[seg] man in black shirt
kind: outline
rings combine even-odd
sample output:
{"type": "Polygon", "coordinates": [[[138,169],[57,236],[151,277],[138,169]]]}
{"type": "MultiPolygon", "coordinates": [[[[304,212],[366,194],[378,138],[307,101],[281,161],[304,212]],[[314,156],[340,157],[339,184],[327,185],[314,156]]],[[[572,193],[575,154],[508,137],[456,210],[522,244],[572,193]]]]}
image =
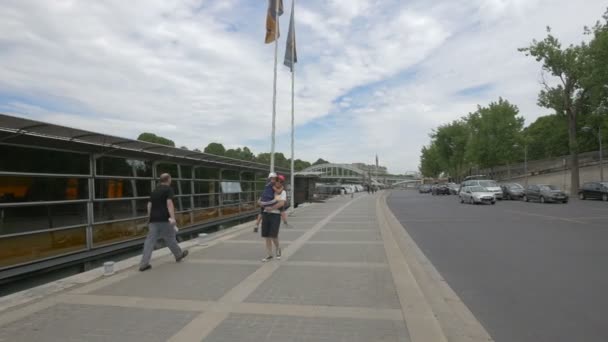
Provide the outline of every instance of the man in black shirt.
{"type": "Polygon", "coordinates": [[[161,236],[175,257],[178,263],[189,254],[187,250],[182,251],[177,242],[175,234],[176,230],[175,210],[173,201],[174,193],[170,186],[171,182],[171,176],[166,173],[160,176],[160,183],[156,189],[152,192],[147,206],[149,218],[149,229],[147,237],[144,244],[144,249],[139,270],[145,271],[151,268],[149,262],[157,240],[161,236]]]}

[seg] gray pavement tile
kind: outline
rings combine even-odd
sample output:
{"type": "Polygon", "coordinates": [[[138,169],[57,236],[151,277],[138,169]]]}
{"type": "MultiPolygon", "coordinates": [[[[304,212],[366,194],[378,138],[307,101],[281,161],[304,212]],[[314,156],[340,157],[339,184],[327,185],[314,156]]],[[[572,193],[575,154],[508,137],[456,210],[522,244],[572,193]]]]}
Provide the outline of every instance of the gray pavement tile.
{"type": "Polygon", "coordinates": [[[260,303],[310,305],[321,305],[394,309],[400,308],[400,303],[394,285],[392,275],[388,269],[368,268],[352,268],[282,265],[274,274],[261,285],[247,298],[245,302],[260,303]]]}
{"type": "Polygon", "coordinates": [[[131,276],[119,282],[97,290],[92,294],[107,295],[162,298],[175,299],[216,300],[220,298],[227,292],[259,268],[259,266],[248,265],[207,264],[193,263],[189,264],[187,260],[180,264],[163,264],[148,271],[131,276]]]}
{"type": "MultiPolygon", "coordinates": [[[[279,232],[279,236],[280,240],[284,240],[291,241],[295,240],[307,232],[300,229],[295,230],[288,228],[281,228],[279,232]]],[[[254,234],[251,230],[247,232],[239,235],[229,240],[240,240],[255,241],[259,241],[262,246],[264,241],[259,232],[254,234]]]]}
{"type": "MultiPolygon", "coordinates": [[[[264,241],[257,237],[258,243],[236,243],[238,242],[230,243],[231,242],[221,243],[191,254],[191,259],[214,259],[237,260],[260,260],[266,256],[264,241]]],[[[283,248],[288,246],[288,244],[283,244],[283,248]]]]}
{"type": "Polygon", "coordinates": [[[141,309],[118,307],[63,304],[58,304],[51,307],[35,313],[22,319],[0,328],[0,341],[40,342],[93,341],[121,341],[140,342],[165,341],[191,321],[198,313],[192,312],[149,309],[141,309]]]}
{"type": "Polygon", "coordinates": [[[224,321],[208,336],[202,341],[207,342],[233,342],[237,341],[278,342],[369,342],[375,341],[392,342],[409,342],[410,338],[404,322],[392,321],[370,320],[339,318],[315,318],[241,314],[232,314],[224,321]]]}
{"type": "Polygon", "coordinates": [[[321,229],[351,229],[372,230],[379,231],[379,227],[377,223],[361,222],[354,223],[352,222],[330,222],[321,229]]]}
{"type": "Polygon", "coordinates": [[[310,261],[333,262],[386,262],[386,255],[383,244],[367,244],[362,242],[361,244],[306,244],[299,249],[288,259],[291,261],[310,261]]]}
{"type": "Polygon", "coordinates": [[[339,232],[335,231],[328,231],[320,230],[311,237],[310,241],[364,241],[378,241],[382,240],[381,236],[379,231],[368,230],[352,231],[339,232]]]}

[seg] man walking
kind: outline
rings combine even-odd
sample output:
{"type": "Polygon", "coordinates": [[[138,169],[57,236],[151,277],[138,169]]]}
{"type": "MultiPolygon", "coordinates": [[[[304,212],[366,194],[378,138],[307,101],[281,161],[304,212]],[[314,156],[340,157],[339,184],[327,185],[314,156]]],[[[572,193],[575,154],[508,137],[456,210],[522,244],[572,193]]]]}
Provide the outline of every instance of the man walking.
{"type": "Polygon", "coordinates": [[[175,209],[173,201],[174,195],[172,188],[170,187],[171,181],[171,176],[166,173],[160,176],[160,183],[150,196],[150,199],[147,205],[149,220],[149,230],[144,245],[144,249],[140,265],[139,270],[143,272],[151,268],[150,261],[155,244],[159,237],[162,237],[166,244],[173,254],[178,263],[188,255],[188,251],[180,248],[176,240],[176,230],[175,209]]]}

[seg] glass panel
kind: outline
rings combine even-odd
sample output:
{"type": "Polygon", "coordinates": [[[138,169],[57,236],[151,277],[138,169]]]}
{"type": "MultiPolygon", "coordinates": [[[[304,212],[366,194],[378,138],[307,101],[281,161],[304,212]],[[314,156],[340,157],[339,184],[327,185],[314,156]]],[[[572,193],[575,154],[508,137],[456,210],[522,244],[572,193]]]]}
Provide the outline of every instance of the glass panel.
{"type": "Polygon", "coordinates": [[[181,178],[184,179],[191,179],[192,177],[192,166],[188,165],[180,165],[181,173],[181,178]]]}
{"type": "Polygon", "coordinates": [[[41,149],[19,147],[4,145],[0,145],[0,171],[40,173],[77,174],[89,174],[89,156],[85,154],[81,154],[41,149]]]}
{"type": "Polygon", "coordinates": [[[157,165],[157,176],[160,177],[160,175],[164,173],[168,173],[170,174],[172,178],[178,178],[178,168],[177,164],[174,164],[162,163],[157,165]]]}
{"type": "Polygon", "coordinates": [[[241,176],[241,180],[246,181],[254,181],[255,179],[255,174],[251,172],[242,172],[241,176]]]}
{"type": "Polygon", "coordinates": [[[195,194],[217,193],[219,192],[219,184],[218,182],[196,181],[195,180],[194,185],[195,194]]]}
{"type": "Polygon", "coordinates": [[[191,225],[190,218],[190,214],[189,212],[187,213],[176,213],[176,217],[177,227],[180,228],[180,229],[191,225]]]}
{"type": "Polygon", "coordinates": [[[240,182],[221,182],[221,188],[223,193],[238,193],[242,191],[240,182]]]}
{"type": "Polygon", "coordinates": [[[196,168],[195,171],[195,178],[200,179],[208,179],[215,180],[219,179],[219,169],[211,168],[196,168]]]}
{"type": "Polygon", "coordinates": [[[242,203],[241,206],[241,211],[243,212],[252,211],[256,210],[257,207],[256,207],[255,203],[251,202],[247,203],[242,203]]]}
{"type": "Polygon", "coordinates": [[[254,192],[244,192],[242,193],[241,194],[241,202],[253,202],[257,200],[257,199],[254,192]]]}
{"type": "Polygon", "coordinates": [[[179,181],[179,183],[181,187],[181,194],[188,195],[192,193],[191,188],[191,182],[189,181],[179,181]]]}
{"type": "Polygon", "coordinates": [[[228,216],[235,215],[240,213],[239,206],[240,205],[233,205],[235,206],[222,207],[222,215],[224,216],[228,216]]]}
{"type": "Polygon", "coordinates": [[[5,267],[22,263],[31,262],[45,258],[80,251],[86,249],[86,229],[83,227],[72,229],[19,236],[0,238],[0,267],[5,267]]]}
{"type": "Polygon", "coordinates": [[[231,180],[238,181],[240,180],[239,171],[227,170],[223,170],[222,175],[222,180],[231,180]]]}
{"type": "Polygon", "coordinates": [[[243,192],[248,191],[253,191],[254,189],[254,183],[252,182],[243,181],[242,183],[241,181],[241,188],[243,192]]]}
{"type": "Polygon", "coordinates": [[[191,200],[189,196],[179,196],[181,197],[177,197],[174,202],[176,205],[176,209],[180,211],[190,210],[191,208],[191,200]],[[180,208],[180,204],[181,202],[181,206],[180,208]]]}
{"type": "Polygon", "coordinates": [[[146,161],[113,157],[101,157],[96,160],[96,174],[100,175],[113,176],[145,177],[152,177],[152,161],[146,161]]]}
{"type": "Polygon", "coordinates": [[[147,232],[147,219],[145,218],[140,219],[118,222],[109,223],[94,225],[93,228],[93,246],[96,247],[133,239],[145,236],[147,232]]]}
{"type": "Polygon", "coordinates": [[[114,179],[95,179],[95,194],[96,198],[124,198],[149,196],[151,192],[151,184],[150,180],[136,180],[114,179]]]}
{"type": "Polygon", "coordinates": [[[206,221],[219,217],[219,208],[211,208],[209,209],[205,209],[197,210],[193,211],[193,215],[194,221],[192,222],[196,224],[206,221]]]}
{"type": "Polygon", "coordinates": [[[57,201],[87,199],[89,195],[88,192],[88,179],[82,178],[57,178],[0,176],[0,203],[30,202],[35,201],[57,201]]]}
{"type": "Polygon", "coordinates": [[[78,225],[87,223],[87,216],[86,203],[73,203],[71,204],[41,205],[35,206],[0,208],[0,235],[14,234],[19,233],[78,225]]]}
{"type": "Polygon", "coordinates": [[[197,208],[205,208],[210,207],[212,206],[210,200],[211,195],[196,195],[198,196],[194,196],[194,207],[197,208]]]}
{"type": "Polygon", "coordinates": [[[223,201],[223,205],[228,205],[232,204],[239,203],[239,193],[233,193],[229,194],[222,194],[223,201]]]}
{"type": "Polygon", "coordinates": [[[143,216],[147,216],[147,207],[148,199],[144,200],[124,200],[118,201],[98,202],[94,203],[94,222],[108,221],[131,218],[143,216]]]}

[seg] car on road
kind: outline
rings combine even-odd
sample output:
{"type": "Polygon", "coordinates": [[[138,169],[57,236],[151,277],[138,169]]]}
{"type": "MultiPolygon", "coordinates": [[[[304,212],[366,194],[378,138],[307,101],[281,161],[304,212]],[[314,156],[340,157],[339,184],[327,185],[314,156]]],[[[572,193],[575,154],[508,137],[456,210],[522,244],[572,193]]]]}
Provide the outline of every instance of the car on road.
{"type": "Polygon", "coordinates": [[[432,195],[450,195],[450,190],[447,184],[438,184],[432,187],[432,195]]]}
{"type": "Polygon", "coordinates": [[[427,184],[422,184],[419,188],[419,193],[429,193],[433,190],[432,189],[431,185],[427,184]]]}
{"type": "Polygon", "coordinates": [[[510,200],[520,200],[523,198],[525,189],[523,186],[517,183],[505,183],[507,184],[502,184],[501,186],[503,193],[503,199],[510,200]]]}
{"type": "Polygon", "coordinates": [[[542,203],[551,202],[558,202],[567,203],[569,199],[568,195],[564,192],[560,190],[557,186],[546,184],[540,184],[536,185],[529,185],[526,189],[523,196],[524,201],[528,202],[532,200],[536,200],[542,203]]]}
{"type": "Polygon", "coordinates": [[[456,183],[448,183],[448,187],[450,191],[450,194],[455,195],[457,195],[459,191],[460,187],[460,185],[456,183]]]}
{"type": "Polygon", "coordinates": [[[495,205],[496,201],[495,193],[486,189],[486,188],[479,186],[465,186],[461,191],[459,195],[461,204],[462,203],[479,204],[483,203],[495,205]]]}
{"type": "Polygon", "coordinates": [[[501,187],[494,180],[488,179],[475,179],[473,180],[465,180],[461,187],[461,192],[464,187],[471,186],[478,186],[482,187],[486,189],[490,192],[494,193],[496,199],[503,199],[503,191],[501,187]]]}
{"type": "Polygon", "coordinates": [[[578,193],[579,199],[583,200],[590,199],[600,199],[604,201],[608,201],[608,182],[585,182],[582,186],[578,193]]]}

